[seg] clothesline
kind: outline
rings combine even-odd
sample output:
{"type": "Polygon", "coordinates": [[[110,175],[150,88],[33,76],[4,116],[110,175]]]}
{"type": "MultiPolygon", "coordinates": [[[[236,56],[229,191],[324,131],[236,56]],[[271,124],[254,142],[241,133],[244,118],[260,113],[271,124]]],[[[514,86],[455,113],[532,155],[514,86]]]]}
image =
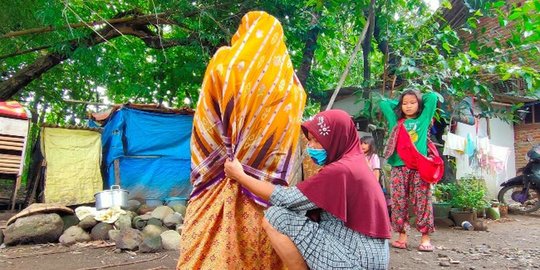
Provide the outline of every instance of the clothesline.
{"type": "Polygon", "coordinates": [[[510,151],[508,147],[491,144],[489,137],[482,137],[475,135],[467,134],[466,138],[450,132],[443,136],[445,140],[443,155],[451,156],[468,163],[472,170],[479,169],[484,170],[491,174],[499,174],[507,171],[507,164],[510,151]]]}

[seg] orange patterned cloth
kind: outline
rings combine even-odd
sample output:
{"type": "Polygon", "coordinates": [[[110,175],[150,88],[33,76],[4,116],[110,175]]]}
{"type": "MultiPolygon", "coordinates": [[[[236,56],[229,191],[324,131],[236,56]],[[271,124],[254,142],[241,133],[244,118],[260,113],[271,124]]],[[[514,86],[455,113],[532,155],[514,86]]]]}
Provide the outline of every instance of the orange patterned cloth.
{"type": "Polygon", "coordinates": [[[192,169],[191,180],[194,187],[187,210],[185,223],[182,231],[180,256],[177,269],[283,269],[282,263],[272,248],[261,225],[266,202],[247,191],[236,182],[224,176],[223,165],[227,157],[237,157],[247,173],[260,180],[282,185],[286,185],[291,176],[300,136],[300,127],[306,96],[296,76],[284,42],[283,29],[278,20],[264,12],[248,12],[243,18],[240,27],[233,37],[230,47],[221,47],[208,64],[194,119],[191,145],[192,169]]]}

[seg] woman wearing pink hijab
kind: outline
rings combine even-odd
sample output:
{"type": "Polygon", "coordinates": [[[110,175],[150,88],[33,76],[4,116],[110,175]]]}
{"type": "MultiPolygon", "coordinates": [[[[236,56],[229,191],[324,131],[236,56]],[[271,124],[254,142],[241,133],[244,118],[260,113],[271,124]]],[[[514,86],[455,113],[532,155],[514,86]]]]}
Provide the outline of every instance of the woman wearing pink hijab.
{"type": "Polygon", "coordinates": [[[307,151],[314,161],[323,167],[317,174],[293,187],[284,187],[261,181],[246,174],[238,160],[228,160],[225,164],[225,172],[227,176],[237,181],[251,192],[269,201],[273,206],[266,210],[263,226],[274,248],[288,269],[364,269],[387,269],[389,259],[388,240],[391,236],[389,219],[383,194],[376,179],[370,170],[360,150],[358,136],[353,122],[346,112],[339,110],[330,110],[319,113],[311,120],[304,123],[301,128],[308,139],[307,151]]]}

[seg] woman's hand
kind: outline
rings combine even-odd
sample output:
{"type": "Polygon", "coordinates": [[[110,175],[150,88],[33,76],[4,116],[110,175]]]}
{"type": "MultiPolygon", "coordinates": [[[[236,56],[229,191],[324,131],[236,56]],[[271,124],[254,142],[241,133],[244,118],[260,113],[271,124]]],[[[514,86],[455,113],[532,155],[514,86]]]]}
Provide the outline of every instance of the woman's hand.
{"type": "Polygon", "coordinates": [[[237,183],[241,185],[257,196],[264,200],[269,201],[271,195],[275,188],[273,184],[269,182],[262,181],[254,178],[246,174],[243,169],[242,165],[236,157],[234,160],[226,159],[224,166],[225,175],[228,177],[237,181],[237,183]]]}
{"type": "Polygon", "coordinates": [[[224,169],[226,176],[233,179],[238,180],[243,176],[245,175],[242,165],[239,161],[238,159],[230,160],[228,157],[224,165],[224,169]]]}

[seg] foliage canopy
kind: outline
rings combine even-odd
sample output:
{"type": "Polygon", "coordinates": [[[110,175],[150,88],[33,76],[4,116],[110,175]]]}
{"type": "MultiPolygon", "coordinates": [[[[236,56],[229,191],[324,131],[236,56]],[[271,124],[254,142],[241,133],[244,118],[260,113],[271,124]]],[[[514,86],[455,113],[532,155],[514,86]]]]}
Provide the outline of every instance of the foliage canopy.
{"type": "MultiPolygon", "coordinates": [[[[317,33],[312,59],[307,59],[311,69],[305,85],[311,99],[306,114],[313,114],[327,95],[325,91],[335,87],[365,24],[370,1],[313,0],[195,1],[176,0],[154,1],[81,1],[20,0],[2,2],[0,18],[4,22],[0,27],[0,94],[11,86],[14,77],[48,56],[50,61],[60,61],[7,97],[23,102],[46,121],[63,124],[83,118],[89,108],[65,100],[123,103],[127,102],[164,104],[174,107],[183,107],[187,98],[194,107],[208,60],[219,46],[228,44],[243,15],[249,10],[264,10],[277,17],[283,24],[293,64],[297,67],[305,60],[310,34],[317,33]],[[144,17],[151,18],[138,24],[126,22],[112,25],[109,21],[144,17]],[[102,36],[109,27],[108,36],[102,36]]],[[[376,2],[374,28],[367,40],[371,45],[367,57],[369,73],[367,77],[362,59],[355,59],[345,85],[360,88],[365,100],[373,90],[388,95],[405,87],[412,87],[426,91],[436,91],[451,98],[447,101],[452,105],[471,95],[480,98],[487,113],[512,117],[512,111],[498,111],[489,106],[497,94],[533,96],[540,92],[539,54],[540,48],[540,1],[528,0],[509,4],[503,1],[466,1],[465,24],[455,25],[446,22],[448,10],[462,1],[443,1],[438,11],[433,13],[422,0],[389,0],[376,2]],[[481,21],[491,17],[497,19],[499,29],[506,29],[509,34],[504,37],[487,38],[486,33],[493,30],[479,27],[481,21]],[[514,81],[522,83],[522,88],[509,87],[514,81]],[[392,78],[397,82],[393,87],[392,78]]]]}

